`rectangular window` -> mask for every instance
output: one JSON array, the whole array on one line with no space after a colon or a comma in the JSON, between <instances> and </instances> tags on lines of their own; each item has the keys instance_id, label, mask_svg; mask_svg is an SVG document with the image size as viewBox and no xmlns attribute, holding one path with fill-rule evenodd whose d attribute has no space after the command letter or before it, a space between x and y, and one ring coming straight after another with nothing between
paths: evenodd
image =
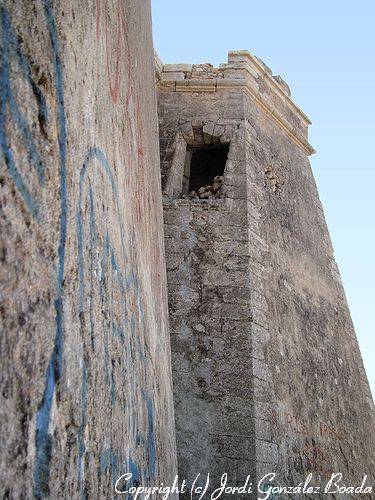
<instances>
[{"instance_id":1,"label":"rectangular window","mask_svg":"<svg viewBox=\"0 0 375 500\"><path fill-rule=\"evenodd\" d=\"M229 150L229 144L217 145L201 147L192 147L187 150L184 181L185 192L193 193L198 196L203 198L208 196L201 196L205 189L207 193L214 194L218 192L220 188Z\"/></svg>"}]
</instances>

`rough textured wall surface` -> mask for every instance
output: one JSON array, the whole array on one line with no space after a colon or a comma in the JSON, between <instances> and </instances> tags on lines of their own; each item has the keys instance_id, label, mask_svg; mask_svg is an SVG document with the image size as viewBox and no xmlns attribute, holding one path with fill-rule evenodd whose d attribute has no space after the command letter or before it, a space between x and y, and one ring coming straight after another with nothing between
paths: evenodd
<instances>
[{"instance_id":1,"label":"rough textured wall surface","mask_svg":"<svg viewBox=\"0 0 375 500\"><path fill-rule=\"evenodd\" d=\"M49 497L54 498L112 498L117 477L130 470L136 483L170 482L175 472L174 432L160 186L158 137L149 0L132 0L127 2L29 1L1 1L0 145L1 149L1 403L1 448L0 489L5 498Z\"/></svg>"},{"instance_id":2,"label":"rough textured wall surface","mask_svg":"<svg viewBox=\"0 0 375 500\"><path fill-rule=\"evenodd\" d=\"M360 485L366 473L369 485L374 483L374 419L373 404L313 176L308 159L313 150L307 141L308 119L291 100L288 86L258 59L245 52L229 53L229 62L216 69L209 65L165 65L159 75L159 114L172 354L179 473L192 481L197 473L211 472L213 482L226 471L232 484L243 484L248 473L256 483L267 473L275 472L277 476L262 485L299 485L311 471L313 485L325 484L333 472L342 472L345 485ZM183 186L186 173L186 151L214 143L231 143L219 200L184 193Z\"/></svg>"},{"instance_id":3,"label":"rough textured wall surface","mask_svg":"<svg viewBox=\"0 0 375 500\"><path fill-rule=\"evenodd\" d=\"M183 165L187 146L196 146L221 142L230 145L222 191L223 198L206 200L181 198L181 182L179 196L177 182L172 191L175 196L165 195L164 208L172 355L179 474L191 484L199 473L204 484L208 472L213 482L219 483L221 474L225 471L231 472L231 479L240 481L246 472L254 470L254 423L252 407L252 373L250 343L250 284L248 280L248 261L247 210L244 187L236 183L237 175L246 176L244 151L245 131L240 118L243 112L243 96L234 92L218 96L208 93L193 99L189 93L159 92L159 112L162 166L168 169L168 158L172 157L171 165L164 176L165 190L170 189L170 178L183 180L173 172Z\"/></svg>"},{"instance_id":4,"label":"rough textured wall surface","mask_svg":"<svg viewBox=\"0 0 375 500\"><path fill-rule=\"evenodd\" d=\"M299 484L311 471L315 485L325 485L333 473L343 473L342 485L361 485L364 474L368 476L367 485L375 485L375 423L373 402L332 247L317 189L308 159L301 149L263 117L250 98L245 97L245 115L250 125L246 142L246 154L248 170L248 204L255 217L254 226L262 241L257 259L253 260L253 273L259 276L255 281L252 293L263 293L265 301L262 318L255 322L267 340L259 378L256 382L258 410L265 422L266 433L274 451L270 462L259 469L263 473L275 467L280 483Z\"/></svg>"}]
</instances>

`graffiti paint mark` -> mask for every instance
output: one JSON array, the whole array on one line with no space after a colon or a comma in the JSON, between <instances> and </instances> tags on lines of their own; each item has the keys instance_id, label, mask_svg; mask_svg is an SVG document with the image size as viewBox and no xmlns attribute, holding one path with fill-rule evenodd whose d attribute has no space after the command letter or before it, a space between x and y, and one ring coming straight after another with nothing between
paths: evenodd
<instances>
[{"instance_id":1,"label":"graffiti paint mark","mask_svg":"<svg viewBox=\"0 0 375 500\"><path fill-rule=\"evenodd\" d=\"M323 436L327 436L335 440L343 440L345 434L344 430L340 428L336 428L322 421L319 422L319 427L320 435Z\"/></svg>"},{"instance_id":2,"label":"graffiti paint mark","mask_svg":"<svg viewBox=\"0 0 375 500\"><path fill-rule=\"evenodd\" d=\"M145 225L148 223L148 212L145 205L145 200L149 198L143 163L145 152L143 141L143 129L140 100L130 80L130 76L133 72L134 66L130 49L127 24L124 18L123 5L119 0L115 14L116 22L115 35L109 44L109 18L107 0L102 2L97 0L96 5L96 29L97 43L99 43L102 29L104 41L105 61L105 67L110 97L114 105L118 104L121 88L125 89L125 111L124 116L129 132L129 136L133 139L131 145L131 157L133 161L128 164L134 163L134 158L138 159L133 174L138 180L137 195L134 200L136 208L136 221ZM114 60L114 71L111 73L110 64L111 55Z\"/></svg>"},{"instance_id":3,"label":"graffiti paint mark","mask_svg":"<svg viewBox=\"0 0 375 500\"><path fill-rule=\"evenodd\" d=\"M56 387L61 376L63 337L62 314L62 287L64 271L67 206L66 177L66 129L62 73L60 61L56 27L50 1L44 0L43 4L47 28L51 45L51 58L54 70L54 81L57 103L60 188L60 221L57 278L55 302L55 319L56 325L54 347L45 375L45 385L42 402L37 413L35 441L36 449L36 462L34 472L34 493L37 498L48 494L49 466L52 450L52 438L48 432L52 403ZM49 116L45 97L33 79L29 62L23 51L18 37L11 24L10 16L4 7L0 6L2 34L2 49L0 82L1 86L0 99L0 146L8 171L27 207L37 222L41 221L40 207L18 168L7 135L6 123L8 110L17 128L29 163L35 172L39 185L43 185L45 177L45 166L29 126L17 102L13 89L11 74L11 60L17 60L25 80L36 98L40 123L45 123Z\"/></svg>"},{"instance_id":4,"label":"graffiti paint mark","mask_svg":"<svg viewBox=\"0 0 375 500\"><path fill-rule=\"evenodd\" d=\"M96 244L95 221L94 205L93 198L93 194L91 184L89 187L90 213L90 285L91 293L90 308L89 312L90 322L91 346L93 350L95 346L95 338L93 312L94 302L92 298L94 294L93 285L94 268L93 264L95 259L94 258L94 253Z\"/></svg>"},{"instance_id":5,"label":"graffiti paint mark","mask_svg":"<svg viewBox=\"0 0 375 500\"><path fill-rule=\"evenodd\" d=\"M104 338L103 357L105 379L112 408L119 405L118 387L122 387L121 409L127 414L127 426L131 439L125 460L117 451L117 463L113 457L109 461L103 457L103 469L108 462L115 471L118 464L125 463L139 480L155 477L157 460L153 402L147 382L147 357L145 353L144 330L145 315L143 310L142 289L137 276L134 255L126 256L124 227L121 219L117 185L110 166L103 152L96 148L91 148L87 154L80 173L77 221L80 329L83 347L81 391L81 420L77 434L78 472L81 499L86 497L84 482L85 476L84 463L88 448L85 442L85 430L88 424L88 406L90 402L91 380L89 348L93 351L97 350L96 339L94 294L98 287L102 307L108 314L103 321L102 330ZM62 374L64 342L63 313L63 297L67 227L67 211L68 203L66 161L67 136L63 76L56 25L50 0L40 0L43 6L49 40L57 112L59 188L60 206L55 297L55 332L53 348L45 374L43 395L36 416L35 447L35 464L33 474L33 493L36 498L41 498L49 495L50 467L53 450L53 437L51 431L51 413L54 399L59 397L59 386ZM42 220L38 201L19 170L6 132L7 116L11 115L22 140L30 166L40 187L44 182L46 169L29 126L18 105L11 82L11 61L17 60L23 76L36 98L40 122L45 123L50 119L46 98L33 79L30 65L11 25L10 17L4 7L0 6L1 38L2 44L0 78L0 145L7 169L22 199L37 222ZM110 186L118 219L117 224L120 239L119 256L116 252L109 229L99 236L98 223L95 214L95 188L89 184L88 194L89 218L88 228L89 240L88 256L90 297L88 310L89 342L84 341L86 308L85 295L84 223L82 211L83 185L94 160L104 174ZM139 170L144 155L139 100L130 89L133 115L127 114L128 126L131 131L134 114L136 118L136 130L129 135L134 138L133 147ZM116 373L117 365L110 363L110 342L118 342L122 348L121 369ZM111 99L116 102L118 98L117 61L115 77L110 87ZM127 44L126 25L121 20L122 38ZM142 171L141 190L141 198L145 188L144 175ZM127 45L127 57L130 69L130 51ZM138 208L138 217L141 221L142 206ZM120 299L114 296L115 290ZM147 418L144 424L144 414Z\"/></svg>"},{"instance_id":6,"label":"graffiti paint mark","mask_svg":"<svg viewBox=\"0 0 375 500\"><path fill-rule=\"evenodd\" d=\"M322 447L321 447L316 444L314 439L311 439L312 443L307 442L307 443L302 452L302 456L305 467L306 470L310 472L316 472L326 478L329 478L333 472L331 465L331 461L328 456L331 455L332 451L328 453L328 451L323 451Z\"/></svg>"},{"instance_id":7,"label":"graffiti paint mark","mask_svg":"<svg viewBox=\"0 0 375 500\"><path fill-rule=\"evenodd\" d=\"M81 317L85 312L84 291L85 286L84 275L84 232L82 208L83 200L83 185L91 163L96 160L106 175L110 185L113 198L115 202L120 232L120 244L123 262L125 258L125 239L123 225L119 217L120 210L117 187L109 164L103 152L97 148L91 148L87 155L80 173L79 196L79 204L77 212L78 265L79 285L79 310ZM110 304L104 304L108 299L105 293L105 285L108 280L114 279L122 297L124 297L126 285L124 276L120 270L110 237L107 230L104 237L101 257L100 261L101 275L99 279L100 298L105 309L109 309L110 329L104 324L105 340L104 346L105 368L107 372L109 363L108 346L108 331L116 332L118 336L123 342L125 322L125 311L122 307L120 324L114 322L112 315L113 288L111 289ZM99 243L99 237L96 227L96 219L94 207L94 196L93 189L90 183L89 190L89 240L90 244L89 253L89 270L90 292L89 315L90 319L91 345L94 349L94 319L93 315L94 299L94 274L98 275L98 262L95 262ZM105 377L109 382L109 375ZM94 273L94 266L97 272Z\"/></svg>"},{"instance_id":8,"label":"graffiti paint mark","mask_svg":"<svg viewBox=\"0 0 375 500\"><path fill-rule=\"evenodd\" d=\"M127 25L123 17L122 7L123 3L119 0L115 12L116 23L115 36L110 44L110 25L108 4L107 0L96 0L96 32L97 42L99 42L101 24L103 25L105 57L105 68L110 96L113 104L117 104L118 99L122 82L122 72L126 70L130 72L131 68L130 50L128 40ZM112 55L114 59L114 70L112 73L110 61ZM127 61L122 61L124 56Z\"/></svg>"},{"instance_id":9,"label":"graffiti paint mark","mask_svg":"<svg viewBox=\"0 0 375 500\"><path fill-rule=\"evenodd\" d=\"M57 103L58 141L59 148L60 200L60 211L58 257L57 279L55 303L55 317L56 327L54 347L45 376L45 387L42 401L37 413L35 442L36 450L36 462L34 472L34 495L38 497L45 496L49 491L49 467L51 455L52 438L48 432L51 415L52 402L58 385L61 378L63 349L63 307L62 303L64 270L65 264L65 254L67 227L67 205L68 201L66 181L66 142L67 138L62 67L61 66L56 26L50 0L43 0L44 10L52 51L52 58L54 70L54 80Z\"/></svg>"},{"instance_id":10,"label":"graffiti paint mark","mask_svg":"<svg viewBox=\"0 0 375 500\"><path fill-rule=\"evenodd\" d=\"M1 25L1 38L2 44L0 78L0 143L1 149L8 171L25 203L29 210L36 220L40 220L40 212L38 204L26 183L16 164L6 131L7 111L9 111L23 140L27 153L28 160L31 164L36 172L39 182L43 182L44 178L44 166L27 123L18 106L12 87L11 71L10 66L12 59L17 58L27 82L33 90L36 86L31 77L31 72L25 57L19 44L16 33L11 24L10 17L4 6L0 5ZM45 100L39 92L40 113L46 116L46 111Z\"/></svg>"},{"instance_id":11,"label":"graffiti paint mark","mask_svg":"<svg viewBox=\"0 0 375 500\"><path fill-rule=\"evenodd\" d=\"M121 471L120 465L123 460L121 460L121 456L118 452L111 449L107 449L102 452L100 456L100 470L102 474L109 472L111 472L112 476L112 482L115 482L116 477L120 476L120 469Z\"/></svg>"},{"instance_id":12,"label":"graffiti paint mark","mask_svg":"<svg viewBox=\"0 0 375 500\"><path fill-rule=\"evenodd\" d=\"M88 402L87 400L88 396L87 387L87 372L84 360L83 362L82 371L81 400L81 422L78 434L78 483L80 486L80 494L81 498L85 497L83 486L83 481L82 477L83 473L83 469L82 465L83 459L86 449L84 439L84 435L85 429L87 422L87 406Z\"/></svg>"},{"instance_id":13,"label":"graffiti paint mark","mask_svg":"<svg viewBox=\"0 0 375 500\"><path fill-rule=\"evenodd\" d=\"M80 329L84 353L92 341L85 341L85 325L84 316L89 315L89 332L97 331L103 335L103 364L104 380L108 388L108 400L112 409L118 405L127 416L129 439L127 464L133 463L140 471L140 478L149 479L155 477L157 459L153 402L147 391L147 382L140 382L147 379L147 360L144 343L144 317L142 293L134 262L127 254L125 233L121 213L117 184L110 165L105 155L99 148L93 147L88 151L80 172L78 208L76 213L78 250L79 302L79 313L82 320ZM105 185L109 185L110 195L107 199L112 200L114 219L109 217L106 210L104 219L96 212L95 191L95 173L101 179L100 188L101 196L105 196ZM105 453L102 463L111 468L122 461L119 453L110 448ZM110 356L110 347L116 341L117 351L122 353L118 363ZM147 416L147 425L143 432L138 428L142 425L139 416L144 412ZM100 314L93 315L93 302L98 295ZM139 401L140 393L144 403L144 409L140 408ZM95 321L101 321L101 326L95 329ZM118 392L118 387L122 387L122 400ZM87 370L98 370L88 364ZM137 459L131 458L135 452ZM115 244L114 236L119 244ZM106 180L102 180L103 173Z\"/></svg>"}]
</instances>

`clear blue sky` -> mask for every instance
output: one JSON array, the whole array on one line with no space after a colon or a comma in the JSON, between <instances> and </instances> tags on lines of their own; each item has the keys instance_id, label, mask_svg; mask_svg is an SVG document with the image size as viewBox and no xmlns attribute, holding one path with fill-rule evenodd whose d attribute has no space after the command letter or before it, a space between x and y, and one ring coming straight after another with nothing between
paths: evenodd
<instances>
[{"instance_id":1,"label":"clear blue sky","mask_svg":"<svg viewBox=\"0 0 375 500\"><path fill-rule=\"evenodd\" d=\"M352 1L340 0L290 1L269 0L264 2L245 0L224 1L220 0L152 0L153 8L154 44L163 62L210 62L216 65L226 60L228 50L246 49L263 59L272 69L274 74L280 74L291 87L293 99L313 121L308 138L317 151L311 160L345 288L370 383L375 395L375 340L374 336L375 292L375 168L374 161L375 125L375 2L371 0Z\"/></svg>"}]
</instances>

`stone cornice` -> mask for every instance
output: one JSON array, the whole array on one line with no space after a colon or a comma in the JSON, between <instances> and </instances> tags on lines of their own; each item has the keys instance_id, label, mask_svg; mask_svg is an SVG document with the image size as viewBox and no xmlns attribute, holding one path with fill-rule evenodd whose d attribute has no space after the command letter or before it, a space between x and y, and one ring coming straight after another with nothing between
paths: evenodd
<instances>
[{"instance_id":1,"label":"stone cornice","mask_svg":"<svg viewBox=\"0 0 375 500\"><path fill-rule=\"evenodd\" d=\"M280 84L275 78L262 61L247 51L230 51L228 54L228 61L239 61L247 63L248 65L256 70L257 75L262 75L269 85L273 93L281 97L286 101L288 106L297 114L309 125L312 123L304 112L298 107Z\"/></svg>"},{"instance_id":2,"label":"stone cornice","mask_svg":"<svg viewBox=\"0 0 375 500\"><path fill-rule=\"evenodd\" d=\"M309 119L290 97L288 85L279 77L273 77L271 72L263 62L246 51L231 51L228 55L228 63L220 65L219 69L208 65L164 65L158 85L160 91L200 93L205 92L212 93L227 90L234 90L241 91L252 99L304 152L310 155L315 152L307 139L308 127L311 123Z\"/></svg>"}]
</instances>

